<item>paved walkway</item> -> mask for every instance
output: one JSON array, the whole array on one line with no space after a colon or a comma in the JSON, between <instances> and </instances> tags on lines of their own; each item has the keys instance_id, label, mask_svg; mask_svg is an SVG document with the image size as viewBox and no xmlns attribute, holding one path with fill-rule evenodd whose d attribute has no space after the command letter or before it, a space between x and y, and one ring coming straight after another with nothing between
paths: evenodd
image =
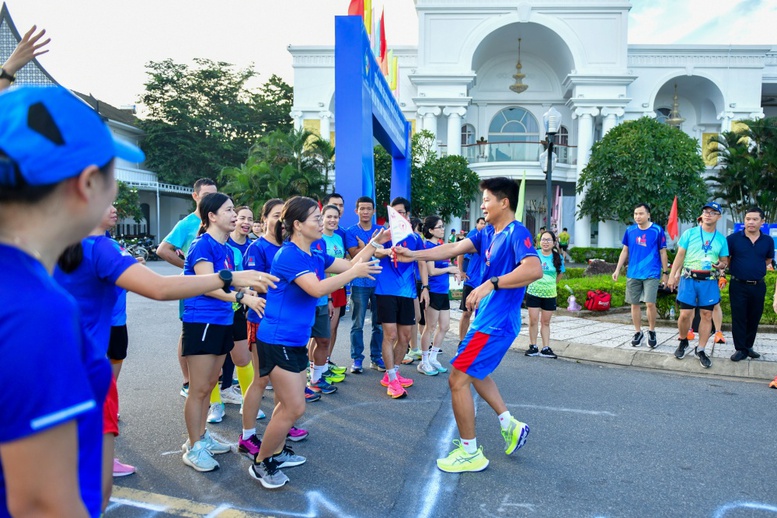
<instances>
[{"instance_id":1,"label":"paved walkway","mask_svg":"<svg viewBox=\"0 0 777 518\"><path fill-rule=\"evenodd\" d=\"M733 341L730 332L723 331L727 341L724 345L708 343L706 350L713 362L710 369L703 368L693 353L693 348L698 342L698 338L692 341L684 359L679 360L673 355L678 343L678 331L676 327L666 327L666 321L655 328L659 346L652 350L646 345L647 337L641 347L631 347L631 341L635 332L632 324L601 320L608 317L593 316L590 312L571 313L559 309L551 322L551 348L560 358L680 372L761 380L772 380L777 374L777 332L759 332L754 349L761 354L761 358L756 360L749 359L734 363L730 358L734 351ZM522 329L512 348L518 350L528 349L528 312L522 309ZM461 311L451 308L451 333L456 335ZM630 317L626 314L615 320L630 321Z\"/></svg>"}]
</instances>

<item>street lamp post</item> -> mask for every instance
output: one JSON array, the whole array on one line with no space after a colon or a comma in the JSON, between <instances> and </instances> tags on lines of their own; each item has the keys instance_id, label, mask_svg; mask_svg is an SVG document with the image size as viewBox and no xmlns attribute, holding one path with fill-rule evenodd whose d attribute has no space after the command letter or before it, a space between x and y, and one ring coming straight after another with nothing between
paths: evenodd
<instances>
[{"instance_id":1,"label":"street lamp post","mask_svg":"<svg viewBox=\"0 0 777 518\"><path fill-rule=\"evenodd\" d=\"M546 162L541 164L546 171L546 197L547 201L546 224L546 229L551 230L552 200L552 184L553 150L555 137L560 128L561 122L561 113L557 111L553 106L543 116L543 121L546 133L546 137L548 145L546 153L547 153Z\"/></svg>"}]
</instances>

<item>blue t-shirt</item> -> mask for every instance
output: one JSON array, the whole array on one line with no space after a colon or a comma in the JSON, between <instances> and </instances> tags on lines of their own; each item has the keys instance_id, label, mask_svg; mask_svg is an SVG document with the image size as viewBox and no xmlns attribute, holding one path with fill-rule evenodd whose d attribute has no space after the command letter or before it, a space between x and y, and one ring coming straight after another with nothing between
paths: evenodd
<instances>
[{"instance_id":1,"label":"blue t-shirt","mask_svg":"<svg viewBox=\"0 0 777 518\"><path fill-rule=\"evenodd\" d=\"M113 310L111 326L122 326L126 325L127 318L126 311L126 299L127 291L117 286L116 287L118 298ZM119 243L112 239L114 245L123 255L131 257L131 256Z\"/></svg>"},{"instance_id":2,"label":"blue t-shirt","mask_svg":"<svg viewBox=\"0 0 777 518\"><path fill-rule=\"evenodd\" d=\"M197 213L193 212L178 222L169 234L162 240L169 243L174 247L181 250L187 255L188 251L197 234L202 223Z\"/></svg>"},{"instance_id":3,"label":"blue t-shirt","mask_svg":"<svg viewBox=\"0 0 777 518\"><path fill-rule=\"evenodd\" d=\"M194 265L202 261L212 263L214 272L224 269L235 271L233 251L225 244L220 243L206 232L193 241L186 258L184 268L184 275L195 275ZM208 323L218 325L232 325L234 314L231 303L204 294L184 300L183 322L192 323Z\"/></svg>"},{"instance_id":4,"label":"blue t-shirt","mask_svg":"<svg viewBox=\"0 0 777 518\"><path fill-rule=\"evenodd\" d=\"M268 292L265 315L257 333L257 339L269 344L296 347L303 347L307 345L315 318L315 310L317 299L309 295L294 281L302 275L313 273L320 278L335 259L324 253L307 253L291 242L284 242L279 252L275 255L270 273L280 278L275 287Z\"/></svg>"},{"instance_id":5,"label":"blue t-shirt","mask_svg":"<svg viewBox=\"0 0 777 518\"><path fill-rule=\"evenodd\" d=\"M429 291L432 293L443 294L448 294L449 290L449 274L447 273L437 275L429 275L428 278ZM439 261L434 261L434 266L439 269L448 268L450 265L450 260L441 260ZM426 241L425 246L426 249L430 249L440 245L432 241Z\"/></svg>"},{"instance_id":6,"label":"blue t-shirt","mask_svg":"<svg viewBox=\"0 0 777 518\"><path fill-rule=\"evenodd\" d=\"M272 262L276 254L281 248L267 240L263 235L249 246L243 258L243 269L249 269L261 272L270 273ZM249 308L247 314L247 320L253 323L260 323L263 319L257 312ZM258 294L265 299L265 294Z\"/></svg>"},{"instance_id":7,"label":"blue t-shirt","mask_svg":"<svg viewBox=\"0 0 777 518\"><path fill-rule=\"evenodd\" d=\"M709 233L703 230L702 226L698 226L686 230L681 236L678 242L678 247L683 247L686 251L683 266L692 270L701 270L708 271L712 269L712 265L718 262L720 257L729 257L728 243L725 237L720 233L716 231Z\"/></svg>"},{"instance_id":8,"label":"blue t-shirt","mask_svg":"<svg viewBox=\"0 0 777 518\"><path fill-rule=\"evenodd\" d=\"M375 232L383 228L379 225L373 224L369 230L364 230L358 223L346 229L346 238L345 245L346 251L354 247L358 246L357 238L361 240L366 246L370 246L369 242ZM350 284L355 287L367 287L371 288L376 286L376 281L368 278L356 278Z\"/></svg>"},{"instance_id":9,"label":"blue t-shirt","mask_svg":"<svg viewBox=\"0 0 777 518\"><path fill-rule=\"evenodd\" d=\"M395 263L390 255L380 258L380 264L382 271L377 276L377 281L375 291L376 295L387 295L411 298L415 298L417 294L415 282L415 269L412 262L408 263L400 262ZM425 250L424 241L416 234L412 234L397 244L411 250ZM383 245L386 248L392 248L392 242L388 242Z\"/></svg>"},{"instance_id":10,"label":"blue t-shirt","mask_svg":"<svg viewBox=\"0 0 777 518\"><path fill-rule=\"evenodd\" d=\"M511 273L526 257L538 257L537 253L533 246L533 238L523 224L517 221L513 221L500 232L495 234L493 226L487 225L471 239L484 264L481 278L486 279ZM517 336L521 326L521 315L520 308L525 292L525 287L511 289L503 288L493 291L481 300L471 328L484 334L506 336Z\"/></svg>"},{"instance_id":11,"label":"blue t-shirt","mask_svg":"<svg viewBox=\"0 0 777 518\"><path fill-rule=\"evenodd\" d=\"M468 278L463 284L474 288L482 284L483 280L482 274L483 264L481 256L475 252L471 254L467 254L469 257L466 274ZM473 229L468 234L466 238L472 240L474 236L478 234L478 229Z\"/></svg>"},{"instance_id":12,"label":"blue t-shirt","mask_svg":"<svg viewBox=\"0 0 777 518\"><path fill-rule=\"evenodd\" d=\"M647 229L643 230L636 224L629 226L624 234L622 244L628 247L628 259L627 278L642 279L661 278L662 266L660 251L666 248L666 238L663 228L653 222Z\"/></svg>"},{"instance_id":13,"label":"blue t-shirt","mask_svg":"<svg viewBox=\"0 0 777 518\"><path fill-rule=\"evenodd\" d=\"M312 253L319 254L327 255L327 242L322 238L312 243L310 249ZM323 306L328 304L328 299L329 295L324 295L317 300L316 306ZM318 272L319 280L323 280L327 277L323 270Z\"/></svg>"},{"instance_id":14,"label":"blue t-shirt","mask_svg":"<svg viewBox=\"0 0 777 518\"><path fill-rule=\"evenodd\" d=\"M245 243L242 245L233 240L231 236L227 240L227 244L232 247L240 251L241 255L245 255L246 250L252 243L250 239L246 239Z\"/></svg>"},{"instance_id":15,"label":"blue t-shirt","mask_svg":"<svg viewBox=\"0 0 777 518\"><path fill-rule=\"evenodd\" d=\"M112 239L101 236L90 236L82 240L83 258L78 267L70 273L65 273L57 267L54 271L54 279L74 297L80 309L81 323L87 333L92 337L102 356L106 356L110 338L110 329L114 310L118 297L116 281L129 267L138 264L134 258L121 252Z\"/></svg>"},{"instance_id":16,"label":"blue t-shirt","mask_svg":"<svg viewBox=\"0 0 777 518\"><path fill-rule=\"evenodd\" d=\"M0 285L5 293L12 293L13 297L0 306L0 404L4 417L0 422L0 443L6 443L27 437L74 420L77 424L78 442L78 468L81 497L90 515L97 518L101 513L102 407L112 374L104 352L100 355L79 320L79 309L73 297L50 277L41 263L18 249L0 244ZM0 516L8 516L6 486L2 464L0 464ZM34 373L42 382L36 384L35 390L29 390L29 374ZM41 316L41 300L45 300L45 316ZM53 343L40 337L49 337L57 343Z\"/></svg>"},{"instance_id":17,"label":"blue t-shirt","mask_svg":"<svg viewBox=\"0 0 777 518\"><path fill-rule=\"evenodd\" d=\"M340 237L342 243L344 247L347 239L347 235L346 230L339 226L338 227L338 228L334 230L334 234ZM347 253L347 249L345 249L345 253Z\"/></svg>"},{"instance_id":18,"label":"blue t-shirt","mask_svg":"<svg viewBox=\"0 0 777 518\"><path fill-rule=\"evenodd\" d=\"M553 259L553 253L547 256L542 251L538 251L538 255L540 259L544 276L530 284L527 288L526 293L541 298L553 298L557 297L557 276L565 272L564 257L560 256L561 263L560 270L556 269Z\"/></svg>"}]
</instances>

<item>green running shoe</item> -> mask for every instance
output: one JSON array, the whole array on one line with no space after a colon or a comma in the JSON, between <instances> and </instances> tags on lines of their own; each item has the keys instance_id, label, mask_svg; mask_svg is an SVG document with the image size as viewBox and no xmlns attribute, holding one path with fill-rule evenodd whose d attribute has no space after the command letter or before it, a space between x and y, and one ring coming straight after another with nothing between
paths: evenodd
<instances>
[{"instance_id":1,"label":"green running shoe","mask_svg":"<svg viewBox=\"0 0 777 518\"><path fill-rule=\"evenodd\" d=\"M530 429L528 425L519 421L511 417L511 421L507 429L501 432L506 444L505 451L506 455L510 455L524 445L528 436Z\"/></svg>"},{"instance_id":2,"label":"green running shoe","mask_svg":"<svg viewBox=\"0 0 777 518\"><path fill-rule=\"evenodd\" d=\"M440 470L451 473L476 472L483 471L488 466L489 462L483 453L482 446L478 448L477 452L473 454L466 453L459 440L452 441L457 447L446 457L441 459L437 459L437 466Z\"/></svg>"}]
</instances>

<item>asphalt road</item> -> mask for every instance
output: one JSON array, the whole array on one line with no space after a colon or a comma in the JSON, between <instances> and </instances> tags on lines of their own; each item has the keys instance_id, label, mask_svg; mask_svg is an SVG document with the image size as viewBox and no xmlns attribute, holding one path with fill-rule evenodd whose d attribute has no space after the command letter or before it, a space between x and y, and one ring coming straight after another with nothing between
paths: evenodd
<instances>
[{"instance_id":1,"label":"asphalt road","mask_svg":"<svg viewBox=\"0 0 777 518\"><path fill-rule=\"evenodd\" d=\"M175 344L180 330L176 302L153 302L131 294L128 300L130 351L119 382L122 436L116 441L119 458L138 467L138 474L116 480L115 500L105 517L168 516L422 516L651 517L655 516L746 517L777 516L777 393L761 384L528 357L510 351L494 376L512 413L532 428L526 447L507 458L495 413L482 401L478 402L478 439L491 463L483 473L455 475L438 472L434 460L451 450L450 441L457 437L445 375L427 378L405 366L402 372L416 381L405 400L390 400L378 382L380 375L371 369L360 375L349 375L336 393L309 405L299 425L310 430L310 438L292 446L309 460L304 466L284 470L292 482L280 490L268 491L248 476L249 460L236 454L218 455L221 470L201 474L182 464L180 448L186 437ZM228 405L225 421L208 427L217 436L236 444L241 427L237 406ZM344 319L334 357L339 364L348 364L350 318ZM151 267L163 273L176 273L174 267L150 262ZM273 392L268 392L261 407L270 415ZM452 339L445 343L444 359L449 359L456 342ZM267 422L257 421L259 432Z\"/></svg>"}]
</instances>

